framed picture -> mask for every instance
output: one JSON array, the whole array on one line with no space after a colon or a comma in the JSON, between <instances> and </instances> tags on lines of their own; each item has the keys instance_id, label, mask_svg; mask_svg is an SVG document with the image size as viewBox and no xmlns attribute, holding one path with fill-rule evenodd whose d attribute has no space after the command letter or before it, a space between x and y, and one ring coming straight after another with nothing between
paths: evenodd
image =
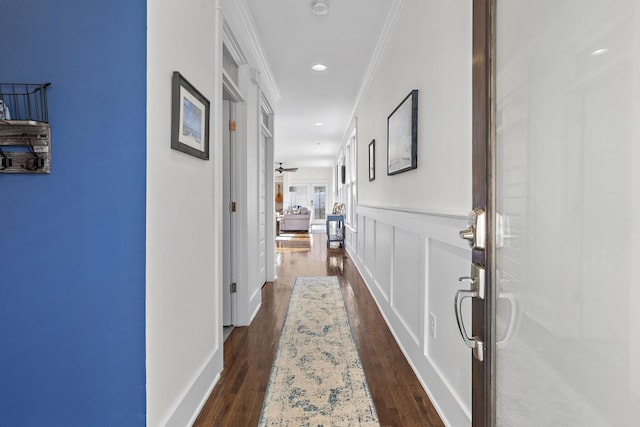
<instances>
[{"instance_id":1,"label":"framed picture","mask_svg":"<svg viewBox=\"0 0 640 427\"><path fill-rule=\"evenodd\" d=\"M373 181L375 178L375 139L369 143L369 181Z\"/></svg>"},{"instance_id":2,"label":"framed picture","mask_svg":"<svg viewBox=\"0 0 640 427\"><path fill-rule=\"evenodd\" d=\"M341 183L344 184L346 183L346 165L342 165L341 168Z\"/></svg>"},{"instance_id":3,"label":"framed picture","mask_svg":"<svg viewBox=\"0 0 640 427\"><path fill-rule=\"evenodd\" d=\"M409 170L417 168L417 128L418 106L418 90L412 90L409 94L388 117L388 165L387 174L390 175L398 174Z\"/></svg>"},{"instance_id":4,"label":"framed picture","mask_svg":"<svg viewBox=\"0 0 640 427\"><path fill-rule=\"evenodd\" d=\"M178 72L174 72L172 83L172 129L171 148L205 160L209 160L209 126L210 102Z\"/></svg>"}]
</instances>

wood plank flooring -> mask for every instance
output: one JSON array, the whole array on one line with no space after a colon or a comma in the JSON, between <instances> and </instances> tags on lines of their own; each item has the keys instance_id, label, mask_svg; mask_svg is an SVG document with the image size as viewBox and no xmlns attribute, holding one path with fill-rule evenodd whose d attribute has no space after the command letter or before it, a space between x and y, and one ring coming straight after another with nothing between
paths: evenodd
<instances>
[{"instance_id":1,"label":"wood plank flooring","mask_svg":"<svg viewBox=\"0 0 640 427\"><path fill-rule=\"evenodd\" d=\"M277 253L278 277L275 282L265 284L262 290L262 306L251 326L235 328L224 344L224 368L219 381L193 426L257 426L271 369L295 276L323 276L330 275L339 277L355 340L379 418L381 426L440 426L444 425L396 343L370 294L355 267L343 249L326 249L326 234L310 234L308 243L298 239L276 242L277 247L309 249L301 251Z\"/></svg>"}]
</instances>

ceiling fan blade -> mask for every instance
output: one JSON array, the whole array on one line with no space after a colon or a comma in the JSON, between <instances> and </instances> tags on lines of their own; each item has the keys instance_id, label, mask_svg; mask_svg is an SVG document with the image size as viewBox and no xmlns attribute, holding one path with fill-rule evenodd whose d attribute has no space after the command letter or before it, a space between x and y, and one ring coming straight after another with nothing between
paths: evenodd
<instances>
[{"instance_id":1,"label":"ceiling fan blade","mask_svg":"<svg viewBox=\"0 0 640 427\"><path fill-rule=\"evenodd\" d=\"M284 168L282 165L282 163L279 163L279 167L274 169L279 173L288 172L295 172L299 169L297 168Z\"/></svg>"}]
</instances>

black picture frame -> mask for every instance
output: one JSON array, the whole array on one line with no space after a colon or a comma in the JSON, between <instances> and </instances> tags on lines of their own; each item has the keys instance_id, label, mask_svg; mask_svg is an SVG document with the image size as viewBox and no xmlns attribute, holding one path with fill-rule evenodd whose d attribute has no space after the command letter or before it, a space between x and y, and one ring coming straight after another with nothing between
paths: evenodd
<instances>
[{"instance_id":1,"label":"black picture frame","mask_svg":"<svg viewBox=\"0 0 640 427\"><path fill-rule=\"evenodd\" d=\"M178 72L174 71L172 81L171 148L186 153L204 160L209 160L209 137L210 101Z\"/></svg>"},{"instance_id":2,"label":"black picture frame","mask_svg":"<svg viewBox=\"0 0 640 427\"><path fill-rule=\"evenodd\" d=\"M375 139L373 139L369 144L368 149L369 147L369 180L370 182L374 180L375 180Z\"/></svg>"},{"instance_id":3,"label":"black picture frame","mask_svg":"<svg viewBox=\"0 0 640 427\"><path fill-rule=\"evenodd\" d=\"M346 165L342 165L341 168L341 183L344 184L346 183Z\"/></svg>"},{"instance_id":4,"label":"black picture frame","mask_svg":"<svg viewBox=\"0 0 640 427\"><path fill-rule=\"evenodd\" d=\"M418 90L412 90L393 111L388 117L387 124L387 143L388 147L387 166L387 175L393 175L417 168L417 138L418 126L417 122L418 116Z\"/></svg>"}]
</instances>

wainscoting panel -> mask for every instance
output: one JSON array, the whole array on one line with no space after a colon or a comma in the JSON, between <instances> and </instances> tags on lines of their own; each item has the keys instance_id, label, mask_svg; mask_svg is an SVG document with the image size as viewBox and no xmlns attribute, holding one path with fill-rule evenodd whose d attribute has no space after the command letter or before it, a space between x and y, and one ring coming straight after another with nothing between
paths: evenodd
<instances>
[{"instance_id":1,"label":"wainscoting panel","mask_svg":"<svg viewBox=\"0 0 640 427\"><path fill-rule=\"evenodd\" d=\"M392 264L390 261L393 256L393 228L387 224L377 222L375 231L376 235L375 255L374 282L386 302L389 302L391 287L391 268Z\"/></svg>"},{"instance_id":2,"label":"wainscoting panel","mask_svg":"<svg viewBox=\"0 0 640 427\"><path fill-rule=\"evenodd\" d=\"M366 217L358 215L357 224L358 222L357 235L357 253L358 259L362 264L364 260L364 255L365 229L365 225Z\"/></svg>"},{"instance_id":3,"label":"wainscoting panel","mask_svg":"<svg viewBox=\"0 0 640 427\"><path fill-rule=\"evenodd\" d=\"M420 345L421 319L421 303L424 293L423 278L422 248L419 234L397 229L394 234L393 282L391 305L396 315L401 321L404 327L414 341L416 345Z\"/></svg>"},{"instance_id":4,"label":"wainscoting panel","mask_svg":"<svg viewBox=\"0 0 640 427\"><path fill-rule=\"evenodd\" d=\"M375 253L376 247L375 243L376 239L375 230L375 221L371 218L365 218L365 228L364 263L367 269L369 275L373 275L375 268Z\"/></svg>"},{"instance_id":5,"label":"wainscoting panel","mask_svg":"<svg viewBox=\"0 0 640 427\"><path fill-rule=\"evenodd\" d=\"M468 275L470 267L468 251L458 248L437 240L432 240L429 246L428 309L425 326L427 341L427 356L438 371L445 379L468 413L471 409L471 367L468 348L462 344L454 314L453 303L457 289L470 288L466 282L461 282L451 275L451 271L460 271L462 276ZM470 332L471 320L470 300L465 300L463 304L463 316L465 324ZM434 328L430 327L429 322L435 322Z\"/></svg>"},{"instance_id":6,"label":"wainscoting panel","mask_svg":"<svg viewBox=\"0 0 640 427\"><path fill-rule=\"evenodd\" d=\"M453 300L456 290L468 286L458 283L458 277L468 275L470 266L470 248L458 236L459 229L466 228L467 215L445 215L357 206L357 230L352 230L346 248L368 286L395 338L445 423L454 426L470 426L471 354L462 341L456 326ZM470 320L467 316L467 327L471 328Z\"/></svg>"}]
</instances>

